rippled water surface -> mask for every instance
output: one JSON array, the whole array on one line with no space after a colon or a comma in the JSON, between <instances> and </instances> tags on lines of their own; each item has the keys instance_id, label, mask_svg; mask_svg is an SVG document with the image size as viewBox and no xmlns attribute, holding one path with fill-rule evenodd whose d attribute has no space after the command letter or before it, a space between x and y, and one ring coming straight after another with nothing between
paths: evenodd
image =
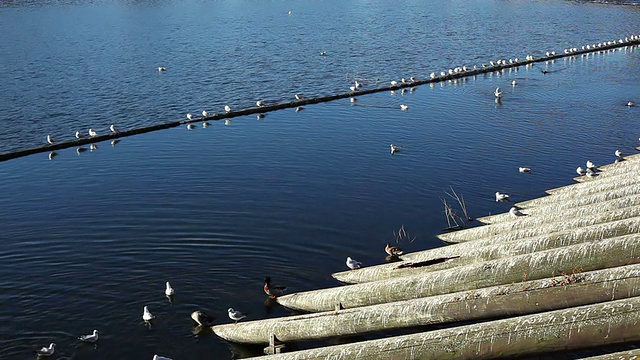
<instances>
[{"instance_id":1,"label":"rippled water surface","mask_svg":"<svg viewBox=\"0 0 640 360\"><path fill-rule=\"evenodd\" d=\"M463 195L473 217L509 210L507 205L493 202L494 191L508 192L517 201L542 195L545 189L570 184L575 168L589 159L599 164L613 162L616 148L630 154L638 144L640 108L624 106L630 100L640 103L640 49L628 47L617 51L565 59L391 94L378 93L360 97L354 106L345 100L270 113L262 120L247 116L189 131L182 127L125 138L115 146L100 142L93 151L61 150L52 160L41 154L0 163L0 359L35 358L34 349L55 341L58 359L151 359L155 353L179 359L224 359L252 354L248 349L231 347L206 331L195 335L189 314L197 308L218 315L217 323L228 323L227 307L248 311L252 320L289 314L280 307L265 307L261 281L268 275L294 292L336 285L329 274L346 269L344 259L349 255L369 266L385 262L384 245L402 225L417 240L400 244L409 252L443 245L434 236L447 226L440 201L450 186ZM405 76L425 77L432 71L555 50L615 39L637 32L640 16L638 7L555 1L188 1L7 1L0 3L0 124L0 153L42 145L47 134L69 140L76 130L106 132L110 123L125 129L183 118L186 112L221 111L225 103L237 108L252 106L256 100L289 101L295 92L310 96L344 92L356 76L372 87ZM75 338L96 328L102 335L97 347L81 345ZM141 317L145 304L158 318L150 329L143 324ZM169 280L178 293L171 304L163 295L164 282ZM504 90L504 101L496 105L492 92L498 86ZM392 157L389 152L391 142L404 148ZM531 174L518 174L519 165L533 167Z\"/></svg>"}]
</instances>

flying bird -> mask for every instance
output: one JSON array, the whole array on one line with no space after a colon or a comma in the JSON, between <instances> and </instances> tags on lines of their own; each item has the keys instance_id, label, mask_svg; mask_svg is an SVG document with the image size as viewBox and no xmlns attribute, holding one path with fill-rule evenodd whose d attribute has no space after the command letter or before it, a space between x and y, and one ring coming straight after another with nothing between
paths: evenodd
<instances>
[{"instance_id":1,"label":"flying bird","mask_svg":"<svg viewBox=\"0 0 640 360\"><path fill-rule=\"evenodd\" d=\"M496 192L495 195L496 202L501 202L508 201L510 196L511 195L509 195L505 193Z\"/></svg>"},{"instance_id":2,"label":"flying bird","mask_svg":"<svg viewBox=\"0 0 640 360\"><path fill-rule=\"evenodd\" d=\"M350 258L352 257L347 257L346 262L347 267L348 267L352 270L358 269L361 268L362 264L354 259Z\"/></svg>"}]
</instances>

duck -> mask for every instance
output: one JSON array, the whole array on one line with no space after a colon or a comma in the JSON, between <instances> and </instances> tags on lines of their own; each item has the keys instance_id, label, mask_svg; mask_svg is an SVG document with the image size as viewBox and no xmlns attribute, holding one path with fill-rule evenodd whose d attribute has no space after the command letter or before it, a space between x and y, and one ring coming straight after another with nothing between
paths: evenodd
<instances>
[{"instance_id":1,"label":"duck","mask_svg":"<svg viewBox=\"0 0 640 360\"><path fill-rule=\"evenodd\" d=\"M385 251L388 255L393 256L397 256L402 255L404 251L398 247L393 245L390 245L390 243L387 243L385 247Z\"/></svg>"},{"instance_id":2,"label":"duck","mask_svg":"<svg viewBox=\"0 0 640 360\"><path fill-rule=\"evenodd\" d=\"M94 329L92 334L86 335L81 335L78 339L84 342L93 343L95 343L98 339L98 330L96 330Z\"/></svg>"},{"instance_id":3,"label":"duck","mask_svg":"<svg viewBox=\"0 0 640 360\"><path fill-rule=\"evenodd\" d=\"M525 216L525 214L523 213L515 207L512 207L509 212L512 217L516 217Z\"/></svg>"},{"instance_id":4,"label":"duck","mask_svg":"<svg viewBox=\"0 0 640 360\"><path fill-rule=\"evenodd\" d=\"M286 286L278 285L272 285L271 283L271 279L270 277L266 277L264 281L264 284L263 289L266 294L270 296L269 297L273 299L283 294L286 289Z\"/></svg>"},{"instance_id":5,"label":"duck","mask_svg":"<svg viewBox=\"0 0 640 360\"><path fill-rule=\"evenodd\" d=\"M346 262L347 267L352 270L353 270L361 268L362 264L361 262L355 260L350 257L347 257Z\"/></svg>"},{"instance_id":6,"label":"duck","mask_svg":"<svg viewBox=\"0 0 640 360\"><path fill-rule=\"evenodd\" d=\"M143 313L143 320L146 322L148 322L154 319L156 317L150 313L147 306L144 306Z\"/></svg>"},{"instance_id":7,"label":"duck","mask_svg":"<svg viewBox=\"0 0 640 360\"><path fill-rule=\"evenodd\" d=\"M586 174L586 170L583 168L579 166L578 168L577 166L576 173L580 176L584 176Z\"/></svg>"},{"instance_id":8,"label":"duck","mask_svg":"<svg viewBox=\"0 0 640 360\"><path fill-rule=\"evenodd\" d=\"M519 167L519 172L522 173L527 173L531 172L531 168L525 167Z\"/></svg>"},{"instance_id":9,"label":"duck","mask_svg":"<svg viewBox=\"0 0 640 360\"><path fill-rule=\"evenodd\" d=\"M50 356L54 354L54 349L56 345L55 343L52 343L48 346L50 347L43 347L35 352L39 355L38 356L46 357Z\"/></svg>"},{"instance_id":10,"label":"duck","mask_svg":"<svg viewBox=\"0 0 640 360\"><path fill-rule=\"evenodd\" d=\"M497 202L501 202L508 201L510 196L511 195L509 195L505 193L501 193L497 191L495 194L496 203Z\"/></svg>"},{"instance_id":11,"label":"duck","mask_svg":"<svg viewBox=\"0 0 640 360\"><path fill-rule=\"evenodd\" d=\"M56 143L54 139L49 135L47 135L47 142L52 145L54 145Z\"/></svg>"},{"instance_id":12,"label":"duck","mask_svg":"<svg viewBox=\"0 0 640 360\"><path fill-rule=\"evenodd\" d=\"M168 296L173 296L175 293L174 289L173 289L168 281L166 282L165 295Z\"/></svg>"},{"instance_id":13,"label":"duck","mask_svg":"<svg viewBox=\"0 0 640 360\"><path fill-rule=\"evenodd\" d=\"M228 311L228 315L230 319L234 320L237 325L237 323L238 321L243 319L246 318L247 314L242 313L241 311L235 310L233 308L229 308Z\"/></svg>"},{"instance_id":14,"label":"duck","mask_svg":"<svg viewBox=\"0 0 640 360\"><path fill-rule=\"evenodd\" d=\"M198 310L191 313L191 317L198 325L203 326L212 326L213 322L215 319L214 317L207 314L199 310Z\"/></svg>"}]
</instances>

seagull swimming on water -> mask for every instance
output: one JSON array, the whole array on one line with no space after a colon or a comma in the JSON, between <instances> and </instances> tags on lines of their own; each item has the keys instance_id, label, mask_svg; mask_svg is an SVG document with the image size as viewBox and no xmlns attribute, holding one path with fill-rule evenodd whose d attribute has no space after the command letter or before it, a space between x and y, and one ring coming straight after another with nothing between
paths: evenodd
<instances>
[{"instance_id":1,"label":"seagull swimming on water","mask_svg":"<svg viewBox=\"0 0 640 360\"><path fill-rule=\"evenodd\" d=\"M50 347L43 347L39 350L36 351L38 355L38 356L42 356L46 357L50 356L54 354L54 349L56 345L55 343L52 343L48 346Z\"/></svg>"},{"instance_id":2,"label":"seagull swimming on water","mask_svg":"<svg viewBox=\"0 0 640 360\"><path fill-rule=\"evenodd\" d=\"M237 323L238 321L244 319L247 315L237 310L232 309L234 308L229 308L228 311L228 315L230 319L234 320L237 325Z\"/></svg>"},{"instance_id":3,"label":"seagull swimming on water","mask_svg":"<svg viewBox=\"0 0 640 360\"><path fill-rule=\"evenodd\" d=\"M390 150L392 155L401 150L401 147L398 146L393 144L390 144Z\"/></svg>"},{"instance_id":4,"label":"seagull swimming on water","mask_svg":"<svg viewBox=\"0 0 640 360\"><path fill-rule=\"evenodd\" d=\"M55 143L55 140L49 135L47 135L47 142L52 145L56 144Z\"/></svg>"},{"instance_id":5,"label":"seagull swimming on water","mask_svg":"<svg viewBox=\"0 0 640 360\"><path fill-rule=\"evenodd\" d=\"M525 167L519 167L519 172L522 173L527 173L531 172L531 168Z\"/></svg>"},{"instance_id":6,"label":"seagull swimming on water","mask_svg":"<svg viewBox=\"0 0 640 360\"><path fill-rule=\"evenodd\" d=\"M166 68L165 67L159 67L156 69L160 72L162 72L166 71Z\"/></svg>"},{"instance_id":7,"label":"seagull swimming on water","mask_svg":"<svg viewBox=\"0 0 640 360\"><path fill-rule=\"evenodd\" d=\"M144 306L143 315L143 320L146 322L148 322L154 319L156 317L150 313L147 306Z\"/></svg>"},{"instance_id":8,"label":"seagull swimming on water","mask_svg":"<svg viewBox=\"0 0 640 360\"><path fill-rule=\"evenodd\" d=\"M86 335L81 335L78 339L84 342L93 343L95 343L98 339L98 330L96 330L94 329L92 334Z\"/></svg>"},{"instance_id":9,"label":"seagull swimming on water","mask_svg":"<svg viewBox=\"0 0 640 360\"><path fill-rule=\"evenodd\" d=\"M496 202L501 202L508 201L510 196L511 195L509 195L505 193L496 192L495 195Z\"/></svg>"},{"instance_id":10,"label":"seagull swimming on water","mask_svg":"<svg viewBox=\"0 0 640 360\"><path fill-rule=\"evenodd\" d=\"M512 86L516 86L517 85L517 81L515 79L511 82Z\"/></svg>"},{"instance_id":11,"label":"seagull swimming on water","mask_svg":"<svg viewBox=\"0 0 640 360\"><path fill-rule=\"evenodd\" d=\"M628 107L632 107L636 105L635 104L633 101L629 101L627 104Z\"/></svg>"},{"instance_id":12,"label":"seagull swimming on water","mask_svg":"<svg viewBox=\"0 0 640 360\"><path fill-rule=\"evenodd\" d=\"M527 215L523 213L515 207L512 207L509 212L512 217L516 217L525 216Z\"/></svg>"},{"instance_id":13,"label":"seagull swimming on water","mask_svg":"<svg viewBox=\"0 0 640 360\"><path fill-rule=\"evenodd\" d=\"M191 317L198 325L203 326L211 326L215 318L199 310L198 310L191 313Z\"/></svg>"},{"instance_id":14,"label":"seagull swimming on water","mask_svg":"<svg viewBox=\"0 0 640 360\"><path fill-rule=\"evenodd\" d=\"M362 264L354 259L350 258L352 257L347 257L346 262L347 267L349 267L349 269L353 270L361 268Z\"/></svg>"},{"instance_id":15,"label":"seagull swimming on water","mask_svg":"<svg viewBox=\"0 0 640 360\"><path fill-rule=\"evenodd\" d=\"M155 354L152 360L172 360L171 358L159 356L160 355Z\"/></svg>"},{"instance_id":16,"label":"seagull swimming on water","mask_svg":"<svg viewBox=\"0 0 640 360\"><path fill-rule=\"evenodd\" d=\"M407 111L409 108L409 106L405 104L401 104L400 107L401 110L403 111Z\"/></svg>"},{"instance_id":17,"label":"seagull swimming on water","mask_svg":"<svg viewBox=\"0 0 640 360\"><path fill-rule=\"evenodd\" d=\"M168 281L166 283L165 295L169 297L169 296L173 296L175 293L174 289L173 289Z\"/></svg>"}]
</instances>

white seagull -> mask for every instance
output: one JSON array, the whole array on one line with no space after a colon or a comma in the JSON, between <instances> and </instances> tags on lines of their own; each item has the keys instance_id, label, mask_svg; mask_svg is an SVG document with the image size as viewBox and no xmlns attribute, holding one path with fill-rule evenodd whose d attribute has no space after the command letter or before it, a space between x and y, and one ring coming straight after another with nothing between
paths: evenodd
<instances>
[{"instance_id":1,"label":"white seagull","mask_svg":"<svg viewBox=\"0 0 640 360\"><path fill-rule=\"evenodd\" d=\"M358 269L361 268L362 264L362 263L355 260L350 257L347 257L346 261L346 265L352 270Z\"/></svg>"},{"instance_id":2,"label":"white seagull","mask_svg":"<svg viewBox=\"0 0 640 360\"><path fill-rule=\"evenodd\" d=\"M229 105L225 105L224 108L225 112L229 113L230 111L231 113L231 107Z\"/></svg>"},{"instance_id":3,"label":"white seagull","mask_svg":"<svg viewBox=\"0 0 640 360\"><path fill-rule=\"evenodd\" d=\"M512 217L516 217L525 216L525 214L523 213L515 207L512 207L509 212Z\"/></svg>"},{"instance_id":4,"label":"white seagull","mask_svg":"<svg viewBox=\"0 0 640 360\"><path fill-rule=\"evenodd\" d=\"M206 118L207 117L209 116L209 113L205 110L202 111L202 116Z\"/></svg>"},{"instance_id":5,"label":"white seagull","mask_svg":"<svg viewBox=\"0 0 640 360\"><path fill-rule=\"evenodd\" d=\"M576 173L580 176L584 176L586 174L586 170L583 168L579 166L578 168L577 166Z\"/></svg>"},{"instance_id":6,"label":"white seagull","mask_svg":"<svg viewBox=\"0 0 640 360\"><path fill-rule=\"evenodd\" d=\"M92 137L96 137L98 135L97 132L90 128L88 132L88 134Z\"/></svg>"},{"instance_id":7,"label":"white seagull","mask_svg":"<svg viewBox=\"0 0 640 360\"><path fill-rule=\"evenodd\" d=\"M409 106L405 104L401 104L400 107L401 110L403 111L407 111L409 108Z\"/></svg>"},{"instance_id":8,"label":"white seagull","mask_svg":"<svg viewBox=\"0 0 640 360\"><path fill-rule=\"evenodd\" d=\"M627 104L628 107L632 107L636 105L635 104L633 101L629 101Z\"/></svg>"},{"instance_id":9,"label":"white seagull","mask_svg":"<svg viewBox=\"0 0 640 360\"><path fill-rule=\"evenodd\" d=\"M94 343L95 342L98 340L98 330L96 330L94 329L92 334L86 335L81 335L78 339L84 342Z\"/></svg>"},{"instance_id":10,"label":"white seagull","mask_svg":"<svg viewBox=\"0 0 640 360\"><path fill-rule=\"evenodd\" d=\"M165 295L169 297L169 296L173 296L175 293L174 289L173 289L168 281L166 283Z\"/></svg>"},{"instance_id":11,"label":"white seagull","mask_svg":"<svg viewBox=\"0 0 640 360\"><path fill-rule=\"evenodd\" d=\"M501 98L502 94L502 92L499 87L497 87L494 92L495 97L497 98Z\"/></svg>"},{"instance_id":12,"label":"white seagull","mask_svg":"<svg viewBox=\"0 0 640 360\"><path fill-rule=\"evenodd\" d=\"M401 150L401 147L398 146L393 144L390 144L390 150L392 155Z\"/></svg>"},{"instance_id":13,"label":"white seagull","mask_svg":"<svg viewBox=\"0 0 640 360\"><path fill-rule=\"evenodd\" d=\"M301 95L297 94L296 94L294 96L296 100L301 100L305 98Z\"/></svg>"},{"instance_id":14,"label":"white seagull","mask_svg":"<svg viewBox=\"0 0 640 360\"><path fill-rule=\"evenodd\" d=\"M234 308L229 308L228 311L228 315L230 319L234 320L237 325L237 323L238 321L244 319L247 315L237 310L232 309Z\"/></svg>"},{"instance_id":15,"label":"white seagull","mask_svg":"<svg viewBox=\"0 0 640 360\"><path fill-rule=\"evenodd\" d=\"M525 167L519 167L519 172L522 173L527 173L531 172L531 168Z\"/></svg>"},{"instance_id":16,"label":"white seagull","mask_svg":"<svg viewBox=\"0 0 640 360\"><path fill-rule=\"evenodd\" d=\"M392 86L396 86L398 83L398 82L394 80L390 82L391 87Z\"/></svg>"},{"instance_id":17,"label":"white seagull","mask_svg":"<svg viewBox=\"0 0 640 360\"><path fill-rule=\"evenodd\" d=\"M623 157L624 155L620 150L616 150L615 152L615 156L619 158Z\"/></svg>"},{"instance_id":18,"label":"white seagull","mask_svg":"<svg viewBox=\"0 0 640 360\"><path fill-rule=\"evenodd\" d=\"M172 360L171 358L160 356L156 354L155 354L153 358L153 360Z\"/></svg>"},{"instance_id":19,"label":"white seagull","mask_svg":"<svg viewBox=\"0 0 640 360\"><path fill-rule=\"evenodd\" d=\"M43 356L47 357L53 355L54 353L54 348L56 344L55 343L52 343L48 346L50 347L43 347L39 350L36 351L38 355L39 356Z\"/></svg>"},{"instance_id":20,"label":"white seagull","mask_svg":"<svg viewBox=\"0 0 640 360\"><path fill-rule=\"evenodd\" d=\"M47 142L52 145L56 144L55 143L55 140L49 135L47 135Z\"/></svg>"},{"instance_id":21,"label":"white seagull","mask_svg":"<svg viewBox=\"0 0 640 360\"><path fill-rule=\"evenodd\" d=\"M496 202L501 202L510 200L509 199L510 195L509 195L505 193L496 192L495 195Z\"/></svg>"},{"instance_id":22,"label":"white seagull","mask_svg":"<svg viewBox=\"0 0 640 360\"><path fill-rule=\"evenodd\" d=\"M587 169L591 169L594 170L596 169L596 165L592 162L589 160L587 160L586 165Z\"/></svg>"},{"instance_id":23,"label":"white seagull","mask_svg":"<svg viewBox=\"0 0 640 360\"><path fill-rule=\"evenodd\" d=\"M511 82L512 86L516 86L517 85L517 81L515 79Z\"/></svg>"},{"instance_id":24,"label":"white seagull","mask_svg":"<svg viewBox=\"0 0 640 360\"><path fill-rule=\"evenodd\" d=\"M162 72L166 71L166 68L165 67L159 67L156 69L160 72Z\"/></svg>"},{"instance_id":25,"label":"white seagull","mask_svg":"<svg viewBox=\"0 0 640 360\"><path fill-rule=\"evenodd\" d=\"M192 120L193 118L192 114L188 113L187 112L186 116L188 120Z\"/></svg>"},{"instance_id":26,"label":"white seagull","mask_svg":"<svg viewBox=\"0 0 640 360\"><path fill-rule=\"evenodd\" d=\"M147 306L144 306L143 315L143 320L146 322L148 322L154 319L156 317L150 313Z\"/></svg>"},{"instance_id":27,"label":"white seagull","mask_svg":"<svg viewBox=\"0 0 640 360\"><path fill-rule=\"evenodd\" d=\"M215 318L203 312L198 310L191 313L191 317L198 325L203 326L211 326Z\"/></svg>"},{"instance_id":28,"label":"white seagull","mask_svg":"<svg viewBox=\"0 0 640 360\"><path fill-rule=\"evenodd\" d=\"M258 107L262 107L266 105L265 104L263 100L259 100L256 102L256 106Z\"/></svg>"},{"instance_id":29,"label":"white seagull","mask_svg":"<svg viewBox=\"0 0 640 360\"><path fill-rule=\"evenodd\" d=\"M77 139L81 139L85 137L78 131L76 131L75 136Z\"/></svg>"},{"instance_id":30,"label":"white seagull","mask_svg":"<svg viewBox=\"0 0 640 360\"><path fill-rule=\"evenodd\" d=\"M110 129L112 133L116 133L119 131L114 127L116 126L112 124L111 126L110 124Z\"/></svg>"}]
</instances>

